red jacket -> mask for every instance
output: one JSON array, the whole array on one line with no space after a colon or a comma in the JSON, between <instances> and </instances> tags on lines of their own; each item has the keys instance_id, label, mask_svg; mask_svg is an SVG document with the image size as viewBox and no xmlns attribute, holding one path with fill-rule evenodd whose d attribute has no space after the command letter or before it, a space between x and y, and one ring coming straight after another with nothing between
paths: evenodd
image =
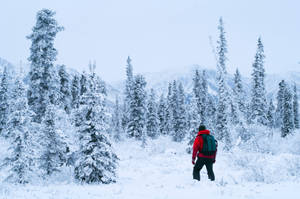
<instances>
[{"instance_id":1,"label":"red jacket","mask_svg":"<svg viewBox=\"0 0 300 199\"><path fill-rule=\"evenodd\" d=\"M213 155L207 156L203 155L200 151L202 150L203 146L203 137L199 135L204 134L210 134L210 131L208 130L201 130L203 131L199 131L196 138L195 139L193 146L192 160L195 160L196 156L206 158L215 159L216 157L216 151Z\"/></svg>"}]
</instances>

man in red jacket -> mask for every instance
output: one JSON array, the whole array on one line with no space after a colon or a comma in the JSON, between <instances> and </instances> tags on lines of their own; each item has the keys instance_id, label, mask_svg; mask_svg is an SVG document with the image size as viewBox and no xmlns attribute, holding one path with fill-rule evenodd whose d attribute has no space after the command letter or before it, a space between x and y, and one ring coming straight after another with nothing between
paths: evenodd
<instances>
[{"instance_id":1,"label":"man in red jacket","mask_svg":"<svg viewBox=\"0 0 300 199\"><path fill-rule=\"evenodd\" d=\"M192 161L193 166L194 164L193 175L193 179L200 181L200 171L204 165L206 166L208 177L212 182L213 180L214 182L215 178L213 170L213 163L215 163L216 153L216 152L212 155L207 156L207 155L202 154L201 151L203 147L203 143L204 141L202 136L200 135L205 134L210 134L210 130L206 130L206 128L204 125L200 125L199 127L199 131L197 136L195 139L193 146ZM196 163L195 162L196 156L198 157Z\"/></svg>"}]
</instances>

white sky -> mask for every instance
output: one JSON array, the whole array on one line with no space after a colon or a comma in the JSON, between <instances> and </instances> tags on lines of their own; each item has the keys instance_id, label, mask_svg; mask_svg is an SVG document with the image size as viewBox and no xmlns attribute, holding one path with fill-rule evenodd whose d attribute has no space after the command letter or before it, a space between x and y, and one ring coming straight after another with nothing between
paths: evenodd
<instances>
[{"instance_id":1,"label":"white sky","mask_svg":"<svg viewBox=\"0 0 300 199\"><path fill-rule=\"evenodd\" d=\"M59 24L65 26L65 31L58 34L55 45L59 53L57 63L80 70L87 70L88 60L97 60L97 71L103 79L111 82L125 78L125 71L126 59L128 55L132 56L134 72L141 73L155 72L169 70L183 70L189 66L196 64L211 68L215 68L215 62L209 43L209 35L216 41L218 18L223 15L229 48L229 56L228 69L231 74L237 66L243 74L249 76L251 72L251 66L255 52L257 39L260 35L265 46L266 60L266 73L281 73L287 71L300 71L300 1L296 0L171 0L25 0L0 0L0 56L15 64L26 61L29 54L30 42L24 37L31 33L31 29L34 25L36 12L43 8L50 8L57 12L56 18Z\"/></svg>"}]
</instances>

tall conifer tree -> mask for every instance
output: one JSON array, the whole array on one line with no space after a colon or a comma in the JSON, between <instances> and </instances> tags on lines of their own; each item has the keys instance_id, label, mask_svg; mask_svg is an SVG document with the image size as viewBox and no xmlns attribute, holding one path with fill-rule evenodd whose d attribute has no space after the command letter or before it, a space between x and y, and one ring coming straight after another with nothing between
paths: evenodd
<instances>
[{"instance_id":1,"label":"tall conifer tree","mask_svg":"<svg viewBox=\"0 0 300 199\"><path fill-rule=\"evenodd\" d=\"M265 76L264 61L265 57L264 52L264 48L260 38L258 38L257 47L257 49L254 62L252 66L253 66L252 78L251 103L251 121L254 122L264 125L268 124L267 123L266 110L267 105L266 96L265 84L264 83Z\"/></svg>"},{"instance_id":2,"label":"tall conifer tree","mask_svg":"<svg viewBox=\"0 0 300 199\"><path fill-rule=\"evenodd\" d=\"M30 55L29 60L31 63L31 68L29 74L28 103L30 107L35 113L35 121L40 123L46 111L47 99L50 99L50 103L56 103L56 94L52 92L54 92L52 83L57 82L57 81L52 79L55 72L54 65L54 61L56 61L57 50L54 47L54 41L56 34L60 31L64 29L59 26L54 18L55 12L47 9L43 9L37 13L36 20L36 24L32 30L32 34L28 36L32 43L30 49Z\"/></svg>"},{"instance_id":3,"label":"tall conifer tree","mask_svg":"<svg viewBox=\"0 0 300 199\"><path fill-rule=\"evenodd\" d=\"M106 184L116 182L116 175L117 161L118 159L112 148L111 143L107 134L107 113L105 99L105 94L101 93L97 93L96 85L94 81L89 80L90 89L83 95L83 99L84 103L80 106L79 111L82 116L82 120L80 125L78 125L79 137L80 142L79 157L76 162L75 167L75 178L80 181L88 184L95 183L102 183Z\"/></svg>"},{"instance_id":4,"label":"tall conifer tree","mask_svg":"<svg viewBox=\"0 0 300 199\"><path fill-rule=\"evenodd\" d=\"M120 141L122 138L122 132L121 127L122 129L121 120L121 111L119 101L119 99L117 95L115 102L115 104L114 111L112 117L112 124L113 136L115 140Z\"/></svg>"},{"instance_id":5,"label":"tall conifer tree","mask_svg":"<svg viewBox=\"0 0 300 199\"><path fill-rule=\"evenodd\" d=\"M80 101L80 77L77 75L75 75L72 81L71 88L71 95L72 99L71 104L72 109L75 109L79 107Z\"/></svg>"},{"instance_id":6,"label":"tall conifer tree","mask_svg":"<svg viewBox=\"0 0 300 199\"><path fill-rule=\"evenodd\" d=\"M2 166L9 167L7 179L5 180L15 183L19 183L24 184L30 182L32 177L36 171L35 165L36 161L36 157L34 157L34 149L36 146L35 140L35 136L31 130L32 126L32 120L31 118L33 114L28 108L27 99L25 88L21 79L17 77L9 104L10 104L11 110L6 118L7 122L7 126L5 130L5 134L9 135L10 147L9 146L10 156L4 159Z\"/></svg>"},{"instance_id":7,"label":"tall conifer tree","mask_svg":"<svg viewBox=\"0 0 300 199\"><path fill-rule=\"evenodd\" d=\"M129 111L130 109L129 121L127 131L129 137L134 137L137 139L141 140L143 135L145 134L144 130L146 129L145 126L146 103L146 92L145 90L146 82L143 76L141 75L136 75L134 79L134 82L132 92L132 98L130 102L130 106Z\"/></svg>"},{"instance_id":8,"label":"tall conifer tree","mask_svg":"<svg viewBox=\"0 0 300 199\"><path fill-rule=\"evenodd\" d=\"M59 77L60 81L60 99L59 99L61 107L68 113L70 113L71 107L72 96L71 95L71 86L70 77L66 70L65 66L63 65L61 65L58 72Z\"/></svg>"},{"instance_id":9,"label":"tall conifer tree","mask_svg":"<svg viewBox=\"0 0 300 199\"><path fill-rule=\"evenodd\" d=\"M229 97L227 88L226 79L227 74L226 67L226 63L227 57L226 59L227 47L227 42L225 37L225 33L224 26L222 18L220 18L219 23L218 30L219 28L219 36L217 52L218 58L217 68L218 70L218 75L217 79L218 85L218 102L216 112L216 132L217 138L224 141L226 146L224 148L229 149L231 145L231 141L229 133L228 124L228 112L229 106L228 97Z\"/></svg>"},{"instance_id":10,"label":"tall conifer tree","mask_svg":"<svg viewBox=\"0 0 300 199\"><path fill-rule=\"evenodd\" d=\"M293 104L294 120L294 124L296 129L299 129L300 125L299 127L299 112L298 97L296 84L294 84L293 91Z\"/></svg>"},{"instance_id":11,"label":"tall conifer tree","mask_svg":"<svg viewBox=\"0 0 300 199\"><path fill-rule=\"evenodd\" d=\"M160 134L163 135L167 134L167 117L166 119L167 111L166 102L164 97L163 94L162 94L159 101L158 108L158 114L159 130Z\"/></svg>"},{"instance_id":12,"label":"tall conifer tree","mask_svg":"<svg viewBox=\"0 0 300 199\"><path fill-rule=\"evenodd\" d=\"M6 136L8 135L3 134L3 129L4 131L7 127L6 125L7 123L7 119L9 112L9 108L10 90L10 78L8 72L7 67L5 67L1 78L0 87L0 135Z\"/></svg>"},{"instance_id":13,"label":"tall conifer tree","mask_svg":"<svg viewBox=\"0 0 300 199\"><path fill-rule=\"evenodd\" d=\"M130 104L132 100L133 85L135 80L134 81L133 72L132 61L130 57L128 56L127 60L126 71L126 75L125 90L124 95L125 95L123 108L122 123L122 124L124 131L127 131L128 123L129 125L130 111Z\"/></svg>"},{"instance_id":14,"label":"tall conifer tree","mask_svg":"<svg viewBox=\"0 0 300 199\"><path fill-rule=\"evenodd\" d=\"M294 121L293 102L293 97L288 85L286 84L284 80L282 80L279 85L280 85L281 89L280 88L279 92L283 92L277 96L281 96L282 98L280 101L280 106L281 106L280 110L281 120L281 136L284 137L292 133L294 128Z\"/></svg>"},{"instance_id":15,"label":"tall conifer tree","mask_svg":"<svg viewBox=\"0 0 300 199\"><path fill-rule=\"evenodd\" d=\"M157 138L159 130L158 120L157 109L156 99L154 89L151 89L149 98L148 99L147 107L146 120L147 135L152 138Z\"/></svg>"}]
</instances>

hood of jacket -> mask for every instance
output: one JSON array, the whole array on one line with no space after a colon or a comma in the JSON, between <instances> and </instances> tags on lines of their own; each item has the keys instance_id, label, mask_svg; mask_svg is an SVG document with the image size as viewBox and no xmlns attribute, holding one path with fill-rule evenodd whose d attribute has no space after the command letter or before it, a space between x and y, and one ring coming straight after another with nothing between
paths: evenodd
<instances>
[{"instance_id":1,"label":"hood of jacket","mask_svg":"<svg viewBox=\"0 0 300 199\"><path fill-rule=\"evenodd\" d=\"M210 131L208 130L201 130L203 131L199 131L197 135L198 136L204 134L210 134Z\"/></svg>"}]
</instances>

